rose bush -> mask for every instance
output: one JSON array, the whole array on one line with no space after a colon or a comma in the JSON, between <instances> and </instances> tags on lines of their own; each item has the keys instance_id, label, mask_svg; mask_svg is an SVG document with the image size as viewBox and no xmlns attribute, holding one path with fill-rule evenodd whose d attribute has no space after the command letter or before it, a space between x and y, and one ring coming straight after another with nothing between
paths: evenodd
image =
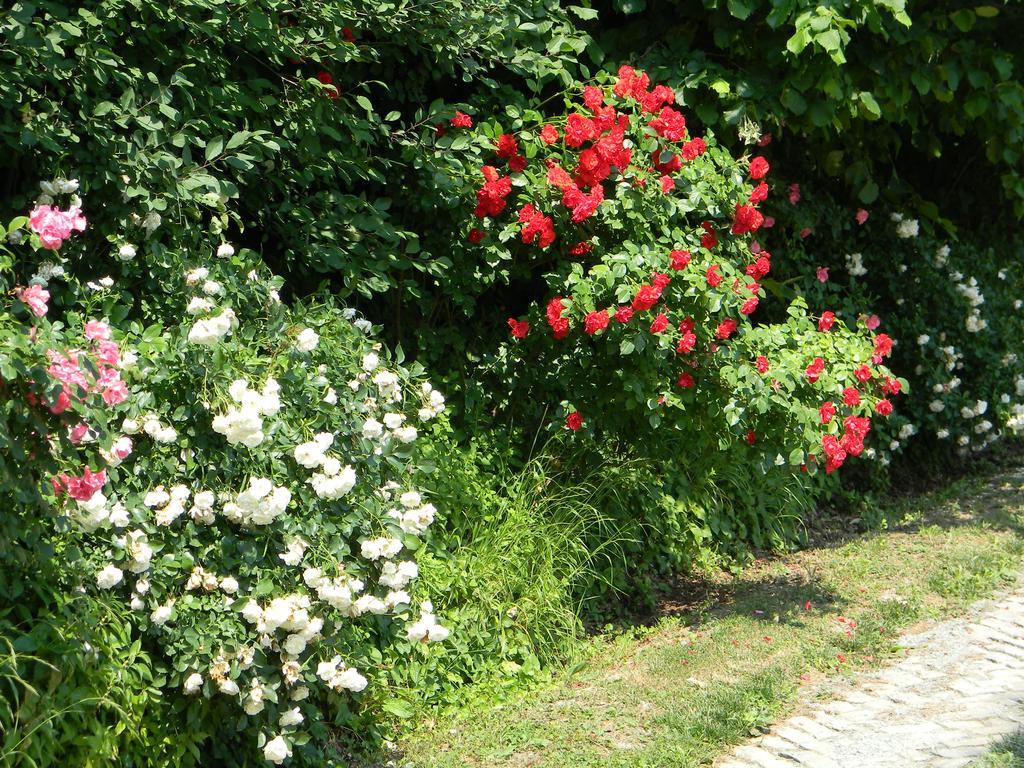
<instances>
[{"instance_id":1,"label":"rose bush","mask_svg":"<svg viewBox=\"0 0 1024 768\"><path fill-rule=\"evenodd\" d=\"M414 600L415 555L438 511L422 492L417 443L421 430L446 409L444 399L423 377L422 368L392 358L373 336L371 323L327 300L289 309L277 297L281 283L250 252L216 244L173 260L184 267L167 290L181 320L141 325L129 319L114 277L79 286L59 264L83 258L60 247L86 221L76 198L66 212L41 201L27 219L16 220L4 231L10 248L34 248L35 259L5 249L4 280L14 280L11 311L3 314L1 371L5 396L3 495L16 515L67 554L58 576L65 588L118 596L130 610L134 637L168 666L156 685L201 720L229 717L237 731L203 747L223 762L247 762L258 746L269 762L316 760L329 728L388 701L370 682L386 683L396 655L417 655L424 644L448 637L428 600Z\"/></svg>"},{"instance_id":2,"label":"rose bush","mask_svg":"<svg viewBox=\"0 0 1024 768\"><path fill-rule=\"evenodd\" d=\"M533 390L541 399L559 391L566 428L644 441L651 428L681 431L693 440L693 450L720 450L726 462L734 451L759 456L766 472L776 464L833 471L850 455L861 455L873 415L883 419L893 412L892 398L905 387L883 364L893 345L886 334L874 335L864 319L847 327L828 312L811 318L804 303L793 303L786 323L754 327L752 320L765 293L761 281L771 272L772 255L750 236L762 227L769 166L763 157L734 159L711 136L690 136L675 93L627 66L606 86L584 86L583 104L561 117L515 126L513 134L492 121L480 128L477 143L485 154L469 240L479 243L485 262L549 263L548 285L555 295L525 318L509 318L512 365L544 372Z\"/></svg>"}]
</instances>

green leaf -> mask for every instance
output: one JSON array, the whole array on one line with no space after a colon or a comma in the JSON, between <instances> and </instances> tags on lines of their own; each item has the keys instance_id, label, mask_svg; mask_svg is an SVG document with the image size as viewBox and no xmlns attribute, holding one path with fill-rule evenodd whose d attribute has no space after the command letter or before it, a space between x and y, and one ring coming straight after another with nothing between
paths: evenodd
<instances>
[{"instance_id":1,"label":"green leaf","mask_svg":"<svg viewBox=\"0 0 1024 768\"><path fill-rule=\"evenodd\" d=\"M372 104L368 98L363 95L357 95L355 98L356 102L368 112L372 112L373 108Z\"/></svg>"},{"instance_id":2,"label":"green leaf","mask_svg":"<svg viewBox=\"0 0 1024 768\"><path fill-rule=\"evenodd\" d=\"M798 55L804 50L810 41L810 36L808 27L804 26L799 28L787 41L786 46L791 53Z\"/></svg>"},{"instance_id":3,"label":"green leaf","mask_svg":"<svg viewBox=\"0 0 1024 768\"><path fill-rule=\"evenodd\" d=\"M208 162L217 156L222 152L224 145L223 137L218 136L213 138L208 141L205 150L205 160Z\"/></svg>"},{"instance_id":4,"label":"green leaf","mask_svg":"<svg viewBox=\"0 0 1024 768\"><path fill-rule=\"evenodd\" d=\"M977 18L972 10L966 9L961 9L950 14L950 17L956 27L962 32L969 32L973 27Z\"/></svg>"},{"instance_id":5,"label":"green leaf","mask_svg":"<svg viewBox=\"0 0 1024 768\"><path fill-rule=\"evenodd\" d=\"M744 21L750 16L754 9L754 2L751 0L728 0L727 5L730 14L739 20Z\"/></svg>"},{"instance_id":6,"label":"green leaf","mask_svg":"<svg viewBox=\"0 0 1024 768\"><path fill-rule=\"evenodd\" d=\"M584 20L590 20L598 18L598 14L597 10L580 6L568 6L568 10L575 14L578 17Z\"/></svg>"},{"instance_id":7,"label":"green leaf","mask_svg":"<svg viewBox=\"0 0 1024 768\"><path fill-rule=\"evenodd\" d=\"M806 101L799 91L791 88L783 92L781 99L782 105L795 115L802 115L806 110L807 106Z\"/></svg>"},{"instance_id":8,"label":"green leaf","mask_svg":"<svg viewBox=\"0 0 1024 768\"><path fill-rule=\"evenodd\" d=\"M871 119L878 119L881 115L881 109L872 93L867 91L861 91L858 95L858 99Z\"/></svg>"}]
</instances>

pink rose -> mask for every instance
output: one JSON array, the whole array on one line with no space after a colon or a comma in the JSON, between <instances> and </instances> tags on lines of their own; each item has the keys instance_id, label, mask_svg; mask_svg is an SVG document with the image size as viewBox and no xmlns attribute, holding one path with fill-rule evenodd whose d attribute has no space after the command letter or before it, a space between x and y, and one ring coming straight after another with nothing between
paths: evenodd
<instances>
[{"instance_id":1,"label":"pink rose","mask_svg":"<svg viewBox=\"0 0 1024 768\"><path fill-rule=\"evenodd\" d=\"M112 445L112 453L117 459L122 460L128 457L133 452L133 444L131 439L126 436L122 436Z\"/></svg>"},{"instance_id":2,"label":"pink rose","mask_svg":"<svg viewBox=\"0 0 1024 768\"><path fill-rule=\"evenodd\" d=\"M880 325L880 319L877 315L873 314L866 319L866 327L870 330L876 330Z\"/></svg>"},{"instance_id":3,"label":"pink rose","mask_svg":"<svg viewBox=\"0 0 1024 768\"><path fill-rule=\"evenodd\" d=\"M91 340L105 341L111 339L111 332L109 326L100 321L91 320L85 323L84 330L85 337Z\"/></svg>"},{"instance_id":4,"label":"pink rose","mask_svg":"<svg viewBox=\"0 0 1024 768\"><path fill-rule=\"evenodd\" d=\"M801 188L799 183L793 183L788 188L788 200L792 205L796 205L801 200Z\"/></svg>"},{"instance_id":5,"label":"pink rose","mask_svg":"<svg viewBox=\"0 0 1024 768\"><path fill-rule=\"evenodd\" d=\"M79 422L78 424L71 428L69 438L72 444L79 444L86 436L88 434L89 428L86 422Z\"/></svg>"},{"instance_id":6,"label":"pink rose","mask_svg":"<svg viewBox=\"0 0 1024 768\"><path fill-rule=\"evenodd\" d=\"M812 234L812 229L809 227L804 227L800 232L800 238L806 238Z\"/></svg>"},{"instance_id":7,"label":"pink rose","mask_svg":"<svg viewBox=\"0 0 1024 768\"><path fill-rule=\"evenodd\" d=\"M48 309L47 303L50 298L50 293L37 285L33 285L26 288L20 288L16 290L16 297L28 306L29 310L37 317L42 317L47 313Z\"/></svg>"},{"instance_id":8,"label":"pink rose","mask_svg":"<svg viewBox=\"0 0 1024 768\"><path fill-rule=\"evenodd\" d=\"M822 267L818 267L816 271L817 280L822 283L827 282L829 278L829 272L828 268Z\"/></svg>"},{"instance_id":9,"label":"pink rose","mask_svg":"<svg viewBox=\"0 0 1024 768\"><path fill-rule=\"evenodd\" d=\"M859 225L863 225L869 218L869 214L867 210L861 208L857 210L855 217L856 220Z\"/></svg>"},{"instance_id":10,"label":"pink rose","mask_svg":"<svg viewBox=\"0 0 1024 768\"><path fill-rule=\"evenodd\" d=\"M97 345L96 352L96 356L98 360L108 365L113 366L120 367L121 362L119 352L119 347L117 343L112 341L100 341Z\"/></svg>"},{"instance_id":11,"label":"pink rose","mask_svg":"<svg viewBox=\"0 0 1024 768\"><path fill-rule=\"evenodd\" d=\"M86 227L86 220L79 207L73 207L66 211L62 211L55 207L47 205L39 205L30 212L29 221L30 228L39 236L43 247L52 250L57 250L74 230L83 231Z\"/></svg>"}]
</instances>

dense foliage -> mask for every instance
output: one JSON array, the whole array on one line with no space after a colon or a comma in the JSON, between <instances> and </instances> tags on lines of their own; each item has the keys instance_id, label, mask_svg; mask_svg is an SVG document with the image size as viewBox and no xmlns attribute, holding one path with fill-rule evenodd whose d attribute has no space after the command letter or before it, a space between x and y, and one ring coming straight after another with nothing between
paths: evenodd
<instances>
[{"instance_id":1,"label":"dense foliage","mask_svg":"<svg viewBox=\"0 0 1024 768\"><path fill-rule=\"evenodd\" d=\"M1024 430L1023 275L1014 217L1024 210L1019 148L1024 108L1018 72L1020 15L1015 6L860 0L818 6L788 2L648 0L332 1L185 2L37 0L0 9L0 290L0 502L0 763L338 765L381 746L392 724L481 680L502 688L571 657L584 619L622 612L621 596L649 600L652 576L730 563L757 548L785 548L801 538L803 513L839 493L885 492L901 468L941 470Z\"/></svg>"}]
</instances>

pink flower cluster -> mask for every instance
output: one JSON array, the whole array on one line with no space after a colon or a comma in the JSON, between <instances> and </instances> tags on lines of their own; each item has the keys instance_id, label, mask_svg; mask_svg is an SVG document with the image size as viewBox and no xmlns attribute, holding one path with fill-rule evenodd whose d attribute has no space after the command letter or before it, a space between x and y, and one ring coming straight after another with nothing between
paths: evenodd
<instances>
[{"instance_id":1,"label":"pink flower cluster","mask_svg":"<svg viewBox=\"0 0 1024 768\"><path fill-rule=\"evenodd\" d=\"M81 501L88 501L105 485L107 477L105 468L95 473L86 465L82 476L78 477L68 475L63 473L51 479L55 493L59 495L65 492L72 498Z\"/></svg>"},{"instance_id":2,"label":"pink flower cluster","mask_svg":"<svg viewBox=\"0 0 1024 768\"><path fill-rule=\"evenodd\" d=\"M48 374L64 386L56 402L50 410L57 415L63 412L71 405L71 398L77 388L86 394L99 393L108 406L116 405L127 399L129 393L118 369L121 363L119 348L116 342L112 341L109 327L104 322L90 321L85 324L84 336L93 342L92 356L97 366L97 375L92 379L80 366L79 359L83 352L79 350L69 350L65 355L53 349L48 351L50 362Z\"/></svg>"},{"instance_id":3,"label":"pink flower cluster","mask_svg":"<svg viewBox=\"0 0 1024 768\"><path fill-rule=\"evenodd\" d=\"M43 247L52 250L57 250L73 231L84 231L86 227L86 220L79 207L73 206L66 211L47 205L40 205L31 211L29 218L29 224L31 228L40 238Z\"/></svg>"}]
</instances>

